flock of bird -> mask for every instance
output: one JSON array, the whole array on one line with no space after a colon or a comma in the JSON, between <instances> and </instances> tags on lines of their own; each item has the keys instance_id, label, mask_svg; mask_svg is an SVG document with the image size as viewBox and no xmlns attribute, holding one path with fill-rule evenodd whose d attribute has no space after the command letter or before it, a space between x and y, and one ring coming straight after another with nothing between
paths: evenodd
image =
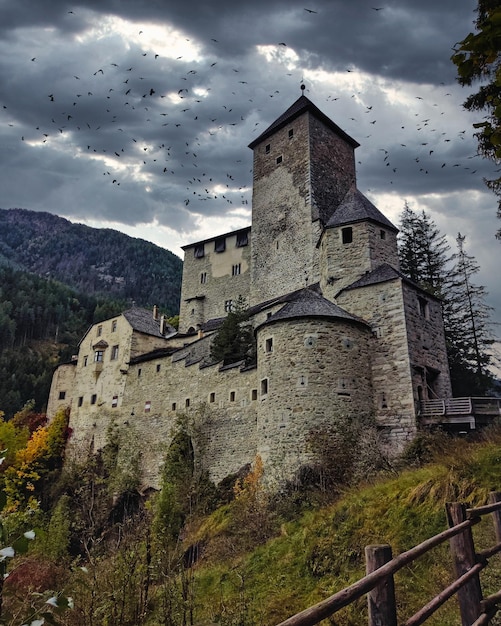
<instances>
[{"instance_id":1,"label":"flock of bird","mask_svg":"<svg viewBox=\"0 0 501 626\"><path fill-rule=\"evenodd\" d=\"M202 71L203 64L188 65L181 55L175 59L167 59L147 48L138 48L137 59L126 63L110 61L85 74L67 71L66 81L55 81L53 87L48 89L39 107L40 119L37 125L21 135L20 140L31 145L51 144L61 138L69 142L80 155L85 153L103 166L103 176L113 185L119 186L134 177L150 180L157 176L183 178L186 190L184 202L186 206L195 201L219 200L229 203L247 204L250 176L241 165L242 159L236 159L228 172L218 172L218 163L208 155L220 150L220 137L226 140L233 135L236 126L243 125L253 133L260 133L268 124L255 120L261 110L253 100L263 102L263 95L273 99L281 94L278 90L255 97L261 85L245 75L241 68L228 66L226 85L230 87L224 104L214 106L210 86L217 80L209 74L217 66L227 62L216 57L205 63L207 74ZM393 183L401 168L415 167L416 173L426 175L435 170L447 167L463 168L474 175L476 168L446 161L440 148L453 141L464 139L465 129L455 137L447 136L440 121L441 112L434 120L417 111L415 128L392 128L388 135L389 144L378 149L389 184ZM328 96L329 116L338 124L348 123L347 132L363 143L359 130L378 124L376 106L362 104L357 94L353 94L353 109L358 116L347 120L335 119L335 103L348 96ZM418 152L407 156L405 151L416 148L415 140L407 145L405 137L410 137L416 130L423 136ZM8 105L3 105L4 123L15 127ZM171 73L165 76L155 64L171 67ZM40 63L36 55L26 61L35 64ZM313 16L318 12L305 7L304 12ZM398 132L403 139L400 143L394 142ZM385 7L371 7L378 14ZM287 47L287 42L278 42L277 47ZM291 103L288 96L281 111ZM74 87L68 89L67 80L73 81ZM211 44L217 46L218 40L212 39ZM289 73L292 82L296 79Z\"/></svg>"}]
</instances>

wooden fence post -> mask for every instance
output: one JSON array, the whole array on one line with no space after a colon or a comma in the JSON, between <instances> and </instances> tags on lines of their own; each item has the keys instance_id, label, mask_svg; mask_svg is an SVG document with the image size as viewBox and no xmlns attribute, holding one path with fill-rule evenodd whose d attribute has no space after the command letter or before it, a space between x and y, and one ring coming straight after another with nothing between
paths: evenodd
<instances>
[{"instance_id":1,"label":"wooden fence post","mask_svg":"<svg viewBox=\"0 0 501 626\"><path fill-rule=\"evenodd\" d=\"M492 513L495 533L497 543L501 543L501 511L499 510ZM501 501L501 492L490 492L489 497L489 504L497 503Z\"/></svg>"},{"instance_id":2,"label":"wooden fence post","mask_svg":"<svg viewBox=\"0 0 501 626\"><path fill-rule=\"evenodd\" d=\"M389 575L383 581L367 594L369 619L368 620L369 626L397 626L396 606L393 575ZM392 551L390 545L371 545L365 547L366 569L366 573L369 574L378 569L385 564L392 560Z\"/></svg>"},{"instance_id":3,"label":"wooden fence post","mask_svg":"<svg viewBox=\"0 0 501 626\"><path fill-rule=\"evenodd\" d=\"M469 626L475 622L481 613L481 607L482 593L480 585L480 580L478 574L467 582L457 593L461 616L462 626ZM453 559L455 574L457 579L468 571L476 564L476 558L472 532L471 528L467 528L463 532L449 540ZM467 520L466 506L461 503L446 503L446 509L449 528Z\"/></svg>"}]
</instances>

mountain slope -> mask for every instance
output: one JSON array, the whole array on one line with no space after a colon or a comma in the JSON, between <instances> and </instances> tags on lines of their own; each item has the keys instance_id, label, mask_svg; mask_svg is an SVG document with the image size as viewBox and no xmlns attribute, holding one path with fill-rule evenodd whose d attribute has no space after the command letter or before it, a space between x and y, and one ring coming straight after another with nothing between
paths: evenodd
<instances>
[{"instance_id":1,"label":"mountain slope","mask_svg":"<svg viewBox=\"0 0 501 626\"><path fill-rule=\"evenodd\" d=\"M134 300L139 306L150 306L157 304L171 314L178 313L182 270L182 261L171 252L153 244L109 229L97 229L74 223L52 214L21 209L0 210L0 264L8 264L18 269L23 269L43 277L57 280L83 292L121 300Z\"/></svg>"}]
</instances>

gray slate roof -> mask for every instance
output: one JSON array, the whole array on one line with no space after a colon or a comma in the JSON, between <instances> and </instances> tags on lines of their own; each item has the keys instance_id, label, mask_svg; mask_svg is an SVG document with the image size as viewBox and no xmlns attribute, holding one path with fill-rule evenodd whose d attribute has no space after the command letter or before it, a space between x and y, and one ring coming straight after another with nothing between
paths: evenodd
<instances>
[{"instance_id":1,"label":"gray slate roof","mask_svg":"<svg viewBox=\"0 0 501 626\"><path fill-rule=\"evenodd\" d=\"M340 226L346 224L360 221L369 220L376 222L394 231L399 231L359 190L352 186L340 204L336 209L326 225L327 228Z\"/></svg>"},{"instance_id":2,"label":"gray slate roof","mask_svg":"<svg viewBox=\"0 0 501 626\"><path fill-rule=\"evenodd\" d=\"M154 320L152 311L136 307L134 307L123 312L123 316L127 319L133 329L139 332L156 337L164 337L176 333L176 329L166 323L166 334L162 335L160 332L160 320Z\"/></svg>"},{"instance_id":3,"label":"gray slate roof","mask_svg":"<svg viewBox=\"0 0 501 626\"><path fill-rule=\"evenodd\" d=\"M308 111L325 124L332 130L355 148L361 145L352 138L319 109L305 96L301 95L299 99L295 102L266 129L261 135L251 142L248 147L252 149L261 142L292 121L304 113Z\"/></svg>"},{"instance_id":4,"label":"gray slate roof","mask_svg":"<svg viewBox=\"0 0 501 626\"><path fill-rule=\"evenodd\" d=\"M389 264L382 264L372 271L368 272L359 279L341 290L342 291L355 289L380 283L387 282L392 280L399 279L406 283L415 289L425 294L431 299L440 300L440 298L428 292L419 285L405 276L405 275Z\"/></svg>"},{"instance_id":5,"label":"gray slate roof","mask_svg":"<svg viewBox=\"0 0 501 626\"><path fill-rule=\"evenodd\" d=\"M307 288L294 292L283 299L287 302L281 309L266 320L261 326L275 322L290 319L295 319L305 317L309 318L314 317L340 319L346 320L357 323L367 325L364 320L349 313L334 303L326 299L316 291L310 288Z\"/></svg>"}]
</instances>

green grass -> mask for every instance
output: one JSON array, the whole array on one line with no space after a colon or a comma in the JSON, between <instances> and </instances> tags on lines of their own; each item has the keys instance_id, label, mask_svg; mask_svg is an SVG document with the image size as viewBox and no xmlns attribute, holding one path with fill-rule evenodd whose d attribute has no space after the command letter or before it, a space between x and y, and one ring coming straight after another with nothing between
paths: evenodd
<instances>
[{"instance_id":1,"label":"green grass","mask_svg":"<svg viewBox=\"0 0 501 626\"><path fill-rule=\"evenodd\" d=\"M461 501L470 506L485 504L491 490L501 490L501 437L496 434L488 442L473 444L458 440L441 454L440 460L419 469L403 471L396 476L370 485L350 489L332 505L304 513L300 519L281 524L278 536L248 552L239 552L237 539L228 534L219 560L217 551L197 565L195 577L195 623L199 626L222 624L229 626L270 626L344 588L364 575L364 547L369 544L386 543L391 545L394 556L446 529L445 502ZM400 622L408 618L452 579L448 545L444 544L396 575L396 590ZM330 624L357 625L367 624L365 598L334 616ZM226 508L223 515L219 512L205 523L205 541L217 543L228 529L227 518L232 512ZM494 557L482 581L485 596L501 587L501 566ZM460 622L454 598L428 623L443 626ZM494 543L491 520L487 518L474 529L478 549Z\"/></svg>"}]
</instances>

